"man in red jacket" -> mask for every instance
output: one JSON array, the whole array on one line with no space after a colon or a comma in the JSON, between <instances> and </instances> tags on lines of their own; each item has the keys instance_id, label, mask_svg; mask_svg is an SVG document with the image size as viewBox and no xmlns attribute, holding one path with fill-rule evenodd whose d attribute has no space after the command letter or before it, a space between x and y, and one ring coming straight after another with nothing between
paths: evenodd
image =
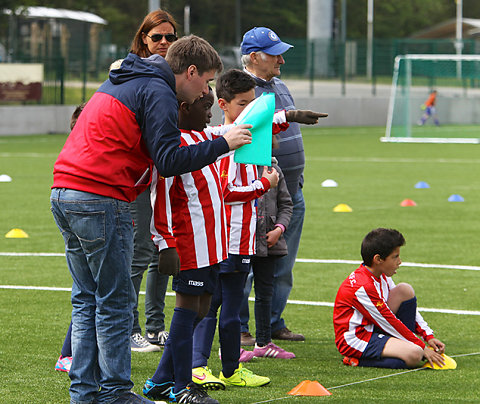
<instances>
[{"instance_id":1,"label":"man in red jacket","mask_svg":"<svg viewBox=\"0 0 480 404\"><path fill-rule=\"evenodd\" d=\"M145 60L130 53L119 68L111 71L109 77L87 103L55 164L51 200L52 213L64 239L68 266L73 279L72 294L72 345L73 361L69 375L71 379L70 395L72 403L134 403L151 402L132 393L130 337L133 318L132 313L135 295L130 276L133 242L133 226L128 204L150 184L153 163L161 175L166 177L196 170L215 161L217 157L250 141L249 126L239 125L222 138L180 148L180 133L177 127L178 100L191 103L208 92L208 84L223 67L217 52L203 38L188 36L174 42L165 59L156 54Z\"/></svg>"}]
</instances>

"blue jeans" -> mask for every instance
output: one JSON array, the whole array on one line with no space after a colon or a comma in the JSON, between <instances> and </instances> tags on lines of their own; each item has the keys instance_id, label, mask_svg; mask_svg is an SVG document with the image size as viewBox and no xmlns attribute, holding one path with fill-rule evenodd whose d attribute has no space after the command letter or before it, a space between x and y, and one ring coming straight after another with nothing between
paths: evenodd
<instances>
[{"instance_id":1,"label":"blue jeans","mask_svg":"<svg viewBox=\"0 0 480 404\"><path fill-rule=\"evenodd\" d=\"M139 314L138 309L138 299L144 272L148 269L146 280L145 308L146 322L145 328L147 333L157 333L165 330L164 318L165 296L168 284L169 276L158 273L158 251L151 238L150 226L152 214L150 198L150 190L148 187L147 190L140 194L135 201L130 203L130 209L134 224L134 246L131 270L131 278L135 289L136 299L133 314L134 316L132 334L142 332L138 319Z\"/></svg>"},{"instance_id":2,"label":"blue jeans","mask_svg":"<svg viewBox=\"0 0 480 404\"><path fill-rule=\"evenodd\" d=\"M72 404L101 403L110 403L132 388L130 339L133 317L132 311L135 300L135 296L130 274L130 269L133 251L133 234L132 221L128 202L79 191L58 188L51 191L51 210L64 239L67 263L73 280L71 299L72 303L72 347L73 361L69 376L71 380L70 393Z\"/></svg>"},{"instance_id":3,"label":"blue jeans","mask_svg":"<svg viewBox=\"0 0 480 404\"><path fill-rule=\"evenodd\" d=\"M292 195L293 211L290 223L288 228L284 235L288 249L288 255L280 258L276 261L274 279L274 288L272 300L272 306L271 329L272 333L286 327L282 314L286 306L289 295L293 285L293 269L297 255L301 237L305 213L305 203L302 189L299 187L296 194Z\"/></svg>"}]
</instances>

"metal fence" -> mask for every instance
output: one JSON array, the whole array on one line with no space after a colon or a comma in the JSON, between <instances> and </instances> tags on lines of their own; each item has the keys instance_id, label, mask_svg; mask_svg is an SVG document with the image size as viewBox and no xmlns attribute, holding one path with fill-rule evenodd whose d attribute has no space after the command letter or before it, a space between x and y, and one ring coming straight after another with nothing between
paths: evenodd
<instances>
[{"instance_id":1,"label":"metal fence","mask_svg":"<svg viewBox=\"0 0 480 404\"><path fill-rule=\"evenodd\" d=\"M391 83L394 59L396 55L413 54L456 54L455 40L419 40L407 39L377 40L373 41L371 71L368 71L367 54L367 42L363 40L341 42L337 41L312 41L284 38L283 40L295 46L284 55L286 63L282 68L282 77L307 79L313 82L320 79L337 80L344 82L363 82L370 83L374 95L376 82ZM78 38L69 42L68 50L62 52L58 51L62 46L60 40L49 43L51 50L45 49L33 56L20 47L8 61L18 63L42 63L44 67L44 82L42 88L42 97L40 101L28 101L23 103L58 104L78 104L89 99L100 83L106 79L111 62L126 55L127 48L119 49L111 45L109 31L97 32L96 41L92 41L87 32L80 29ZM480 54L480 41L463 40L463 54ZM232 61L228 60L225 65L232 66ZM51 55L43 58L42 54Z\"/></svg>"}]
</instances>

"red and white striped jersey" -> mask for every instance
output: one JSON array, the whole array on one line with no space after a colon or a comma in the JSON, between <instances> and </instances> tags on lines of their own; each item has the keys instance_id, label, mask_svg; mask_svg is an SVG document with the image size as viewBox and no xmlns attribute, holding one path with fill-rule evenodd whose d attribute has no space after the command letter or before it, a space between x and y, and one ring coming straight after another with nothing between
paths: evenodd
<instances>
[{"instance_id":1,"label":"red and white striped jersey","mask_svg":"<svg viewBox=\"0 0 480 404\"><path fill-rule=\"evenodd\" d=\"M388 335L417 344L423 349L426 344L406 327L395 315L387 305L389 292L395 285L392 279L382 274L380 278L375 277L363 264L353 272L349 276L341 285L336 296L333 315L333 320L336 346L342 355L359 358L365 350L374 330L374 325L380 328ZM416 333L426 341L433 338L433 332L417 310L416 317Z\"/></svg>"},{"instance_id":2,"label":"red and white striped jersey","mask_svg":"<svg viewBox=\"0 0 480 404\"><path fill-rule=\"evenodd\" d=\"M270 184L268 180L264 178L258 179L257 169L255 165L249 164L235 163L233 154L222 159L219 164L220 167L222 187L225 200L227 220L229 244L229 253L237 255L255 255L255 234L257 218L257 212L256 199L266 193L270 188ZM272 129L272 133L275 134L287 129L290 125L286 121L285 111L283 110L274 114Z\"/></svg>"},{"instance_id":3,"label":"red and white striped jersey","mask_svg":"<svg viewBox=\"0 0 480 404\"><path fill-rule=\"evenodd\" d=\"M226 207L227 223L229 242L229 253L237 255L253 255L255 252L255 234L257 217L256 214L256 198L260 197L270 189L270 183L266 178L258 179L256 166L251 164L242 164L234 162L234 155L221 159L220 165L222 186Z\"/></svg>"},{"instance_id":4,"label":"red and white striped jersey","mask_svg":"<svg viewBox=\"0 0 480 404\"><path fill-rule=\"evenodd\" d=\"M215 264L226 259L228 254L228 245L224 201L218 168L216 164L210 164L202 169L179 176L164 178L160 177L155 173L151 189L151 198L153 213L151 227L154 242L160 250L169 247L176 247L180 258L181 270L200 268ZM182 131L181 147L211 139L217 136L214 129L202 132L190 131ZM221 128L216 126L217 133Z\"/></svg>"}]
</instances>

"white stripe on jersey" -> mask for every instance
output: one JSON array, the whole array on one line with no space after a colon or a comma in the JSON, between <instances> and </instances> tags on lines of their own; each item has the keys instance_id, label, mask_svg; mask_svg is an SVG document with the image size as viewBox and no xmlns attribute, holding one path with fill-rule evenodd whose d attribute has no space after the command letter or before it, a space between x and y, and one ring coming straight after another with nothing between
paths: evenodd
<instances>
[{"instance_id":1,"label":"white stripe on jersey","mask_svg":"<svg viewBox=\"0 0 480 404\"><path fill-rule=\"evenodd\" d=\"M355 292L355 296L356 296L359 302L370 314L373 318L384 331L392 336L402 340L409 341L393 327L378 310L373 303L366 292L363 286ZM385 307L390 310L385 302ZM393 317L395 315L392 313Z\"/></svg>"},{"instance_id":2,"label":"white stripe on jersey","mask_svg":"<svg viewBox=\"0 0 480 404\"><path fill-rule=\"evenodd\" d=\"M159 251L168 248L168 246L164 238L160 235L156 229L155 225L154 214L152 214L150 222L150 230L153 237L153 242L157 247ZM150 188L151 196L150 194L151 202L152 212L155 212L155 209L160 209L156 205L157 195L158 171L154 165L152 172L152 180ZM168 230L173 235L172 226L172 222L170 200L169 198L166 198L166 211L162 213L167 216ZM165 187L166 187L165 194L168 195L168 191L174 181L171 177L168 185L166 182Z\"/></svg>"},{"instance_id":3,"label":"white stripe on jersey","mask_svg":"<svg viewBox=\"0 0 480 404\"><path fill-rule=\"evenodd\" d=\"M368 344L368 341L364 341L356 336L356 330L359 324L361 324L363 320L363 316L357 309L353 308L353 313L349 321L349 331L344 334L345 342L351 347L359 351L363 352L366 348Z\"/></svg>"},{"instance_id":4,"label":"white stripe on jersey","mask_svg":"<svg viewBox=\"0 0 480 404\"><path fill-rule=\"evenodd\" d=\"M188 207L192 221L192 225L194 232L195 247L197 259L200 267L209 266L209 251L208 244L209 236L206 232L206 222L204 221L209 219L204 217L202 207L201 201L198 195L198 191L191 173L186 173L181 176L185 191L188 197ZM209 166L202 168L201 172L204 176L207 183L211 201L213 205L218 206L223 197L218 191L217 182ZM182 132L182 138L188 145L198 143L197 139L193 138L191 134ZM220 220L215 220L215 234L220 234L225 231ZM215 244L217 256L221 257L223 253L221 240ZM200 137L199 132L194 133ZM216 211L221 208L218 207L214 210ZM226 225L226 220L223 221Z\"/></svg>"}]
</instances>

